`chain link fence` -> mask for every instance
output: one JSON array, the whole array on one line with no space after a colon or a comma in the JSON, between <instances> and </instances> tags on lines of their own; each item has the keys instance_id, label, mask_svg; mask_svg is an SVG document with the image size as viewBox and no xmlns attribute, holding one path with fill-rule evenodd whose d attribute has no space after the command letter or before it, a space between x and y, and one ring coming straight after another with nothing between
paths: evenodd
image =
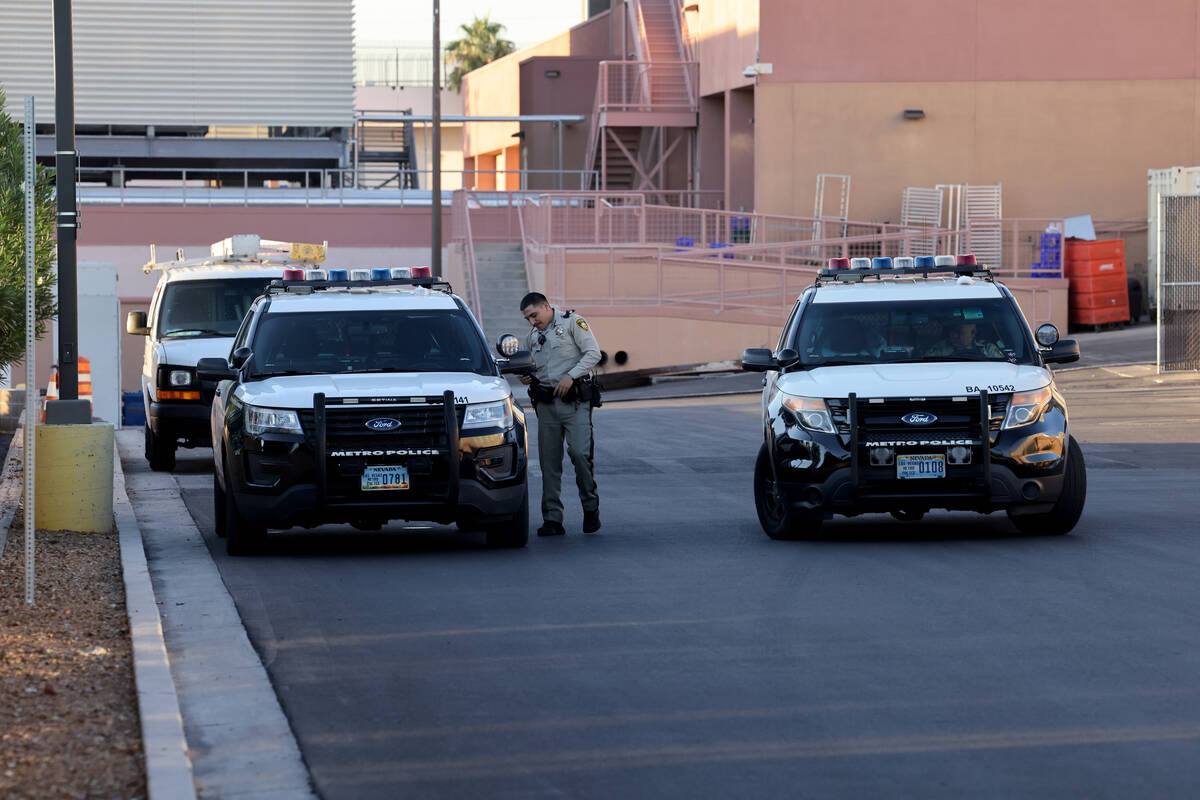
<instances>
[{"instance_id":1,"label":"chain link fence","mask_svg":"<svg viewBox=\"0 0 1200 800\"><path fill-rule=\"evenodd\" d=\"M1200 370L1200 195L1164 196L1160 200L1157 262L1159 266L1157 287L1158 311L1157 367L1159 372Z\"/></svg>"}]
</instances>

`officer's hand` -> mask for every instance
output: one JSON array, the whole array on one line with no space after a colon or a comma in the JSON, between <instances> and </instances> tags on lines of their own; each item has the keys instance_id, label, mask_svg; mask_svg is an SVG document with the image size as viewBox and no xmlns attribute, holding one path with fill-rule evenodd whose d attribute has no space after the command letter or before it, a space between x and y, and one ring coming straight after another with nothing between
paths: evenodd
<instances>
[{"instance_id":1,"label":"officer's hand","mask_svg":"<svg viewBox=\"0 0 1200 800\"><path fill-rule=\"evenodd\" d=\"M564 375L556 385L554 391L554 396L560 398L565 398L574 383L574 379L569 375Z\"/></svg>"},{"instance_id":2,"label":"officer's hand","mask_svg":"<svg viewBox=\"0 0 1200 800\"><path fill-rule=\"evenodd\" d=\"M532 375L522 374L519 377L520 382L525 385L529 385L532 384L534 379Z\"/></svg>"}]
</instances>

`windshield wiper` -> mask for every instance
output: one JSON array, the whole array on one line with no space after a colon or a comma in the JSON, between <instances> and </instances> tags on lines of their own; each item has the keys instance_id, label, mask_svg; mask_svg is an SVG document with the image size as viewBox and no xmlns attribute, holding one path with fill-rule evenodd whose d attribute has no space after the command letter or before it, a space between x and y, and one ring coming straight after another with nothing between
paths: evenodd
<instances>
[{"instance_id":1,"label":"windshield wiper","mask_svg":"<svg viewBox=\"0 0 1200 800\"><path fill-rule=\"evenodd\" d=\"M173 330L162 334L162 338L168 338L174 336L207 335L212 335L232 337L236 333L230 333L213 329L201 329L183 329Z\"/></svg>"},{"instance_id":2,"label":"windshield wiper","mask_svg":"<svg viewBox=\"0 0 1200 800\"><path fill-rule=\"evenodd\" d=\"M283 370L281 371L275 371L259 373L255 373L251 376L251 380L259 380L276 377L285 376L310 375L317 374L311 371L303 370Z\"/></svg>"},{"instance_id":3,"label":"windshield wiper","mask_svg":"<svg viewBox=\"0 0 1200 800\"><path fill-rule=\"evenodd\" d=\"M820 362L806 363L805 366L814 368L819 367L835 366L858 365L877 365L882 362L873 361L851 360L829 360Z\"/></svg>"},{"instance_id":4,"label":"windshield wiper","mask_svg":"<svg viewBox=\"0 0 1200 800\"><path fill-rule=\"evenodd\" d=\"M918 358L893 360L883 363L933 363L956 362L1000 362L1004 360L1000 359L995 359L982 356L960 356L948 355L946 356L930 356Z\"/></svg>"}]
</instances>

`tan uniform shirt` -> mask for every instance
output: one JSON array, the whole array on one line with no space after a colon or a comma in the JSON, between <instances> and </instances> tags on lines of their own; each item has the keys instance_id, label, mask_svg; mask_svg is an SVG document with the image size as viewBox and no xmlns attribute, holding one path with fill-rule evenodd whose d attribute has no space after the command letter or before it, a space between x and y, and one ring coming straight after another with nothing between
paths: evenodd
<instances>
[{"instance_id":1,"label":"tan uniform shirt","mask_svg":"<svg viewBox=\"0 0 1200 800\"><path fill-rule=\"evenodd\" d=\"M553 320L543 332L532 327L527 341L536 363L536 378L543 384L556 384L565 375L570 375L574 380L587 376L599 361L601 356L599 345L586 320L572 311L559 312L555 309Z\"/></svg>"}]
</instances>

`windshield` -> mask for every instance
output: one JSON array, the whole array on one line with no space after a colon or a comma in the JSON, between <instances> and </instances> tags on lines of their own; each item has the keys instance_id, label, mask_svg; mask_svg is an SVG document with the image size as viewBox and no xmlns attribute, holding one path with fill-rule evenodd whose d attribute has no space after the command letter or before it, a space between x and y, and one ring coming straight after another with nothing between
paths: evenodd
<instances>
[{"instance_id":1,"label":"windshield","mask_svg":"<svg viewBox=\"0 0 1200 800\"><path fill-rule=\"evenodd\" d=\"M909 362L964 361L999 361L1024 364L1036 364L1023 319L1006 298L987 299L858 303L812 303L806 309L791 347L800 354L800 363L807 366Z\"/></svg>"},{"instance_id":2,"label":"windshield","mask_svg":"<svg viewBox=\"0 0 1200 800\"><path fill-rule=\"evenodd\" d=\"M158 338L193 337L233 337L237 332L244 316L254 299L263 293L271 278L239 278L234 279L182 281L166 284L161 302L158 326Z\"/></svg>"},{"instance_id":3,"label":"windshield","mask_svg":"<svg viewBox=\"0 0 1200 800\"><path fill-rule=\"evenodd\" d=\"M469 316L458 309L433 311L404 310L285 313L266 313L257 325L252 343L251 375L258 378L285 374L326 374L372 372L465 372L493 374L493 364Z\"/></svg>"}]
</instances>

